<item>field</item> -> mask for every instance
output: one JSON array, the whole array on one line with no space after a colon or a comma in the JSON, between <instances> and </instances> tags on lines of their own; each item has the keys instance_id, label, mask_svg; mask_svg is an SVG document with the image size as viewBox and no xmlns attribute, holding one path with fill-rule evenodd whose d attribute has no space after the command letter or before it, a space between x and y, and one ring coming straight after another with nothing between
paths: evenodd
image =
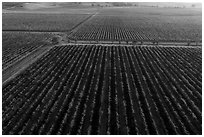
<instances>
[{"instance_id":1,"label":"field","mask_svg":"<svg viewBox=\"0 0 204 137\"><path fill-rule=\"evenodd\" d=\"M53 34L41 33L43 34L35 33L20 33L22 32L16 33L11 33L3 32L2 35L2 68L3 70L8 67L12 65L17 61L29 54L39 48L44 47L42 46L47 46L52 44L51 41L53 36L51 35Z\"/></svg>"},{"instance_id":2,"label":"field","mask_svg":"<svg viewBox=\"0 0 204 137\"><path fill-rule=\"evenodd\" d=\"M137 8L139 9L131 8L112 8L114 9L101 10L98 14L88 21L81 26L76 32L69 36L71 38L69 39L80 40L105 41L132 41L136 42L141 41L164 42L175 42L196 41L200 42L202 38L201 21L201 16L198 12L194 11L191 13L189 13L180 9L168 10L168 12L161 12L160 9L148 9Z\"/></svg>"},{"instance_id":3,"label":"field","mask_svg":"<svg viewBox=\"0 0 204 137\"><path fill-rule=\"evenodd\" d=\"M76 14L78 15L72 14L62 14L54 13L56 14L41 13L35 14L37 13L18 13L17 15L14 13L6 13L8 14L3 14L2 19L4 20L2 23L2 27L3 31L39 31L58 32L62 32L62 31L66 32L70 31L73 27L82 22L87 18L91 16L92 15L86 14Z\"/></svg>"},{"instance_id":4,"label":"field","mask_svg":"<svg viewBox=\"0 0 204 137\"><path fill-rule=\"evenodd\" d=\"M202 135L202 129L202 10L198 8L199 4L185 6L177 7L160 7L155 2L153 8L143 3L123 6L131 3L95 3L89 2L55 3L25 2L23 3L2 3L2 18L2 135L9 135ZM113 6L118 4L122 6Z\"/></svg>"},{"instance_id":5,"label":"field","mask_svg":"<svg viewBox=\"0 0 204 137\"><path fill-rule=\"evenodd\" d=\"M152 47L123 47L118 46L114 47L107 46L81 45L82 46L69 45L54 48L9 83L3 87L3 102L2 107L3 121L3 134L102 134L201 134L201 117L202 107L201 100L202 96L201 59L201 49L193 48L174 48Z\"/></svg>"}]
</instances>

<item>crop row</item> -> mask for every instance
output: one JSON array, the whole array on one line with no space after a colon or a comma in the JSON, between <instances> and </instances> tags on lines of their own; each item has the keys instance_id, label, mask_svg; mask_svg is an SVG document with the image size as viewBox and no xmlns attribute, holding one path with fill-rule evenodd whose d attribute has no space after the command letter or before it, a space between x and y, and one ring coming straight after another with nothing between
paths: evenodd
<instances>
[{"instance_id":1,"label":"crop row","mask_svg":"<svg viewBox=\"0 0 204 137\"><path fill-rule=\"evenodd\" d=\"M87 40L104 41L102 40L111 41L155 41L174 42L197 41L201 41L202 33L201 29L201 25L197 24L187 17L181 17L183 21L177 17L173 17L155 16L151 16L143 15L137 14L133 16L119 16L121 15L109 16L99 15L95 16L90 20L84 23L75 33L70 36L71 39L80 40Z\"/></svg>"},{"instance_id":2,"label":"crop row","mask_svg":"<svg viewBox=\"0 0 204 137\"><path fill-rule=\"evenodd\" d=\"M118 46L70 45L68 46L55 47L45 54L36 62L4 86L2 92L2 130L3 134L202 134L202 104L201 49L197 48L153 47L128 47Z\"/></svg>"}]
</instances>

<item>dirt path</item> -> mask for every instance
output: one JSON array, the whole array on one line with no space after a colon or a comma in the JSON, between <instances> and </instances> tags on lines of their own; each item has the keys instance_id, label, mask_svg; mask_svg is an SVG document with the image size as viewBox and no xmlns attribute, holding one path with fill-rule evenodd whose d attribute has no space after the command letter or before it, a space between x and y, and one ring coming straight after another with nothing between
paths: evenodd
<instances>
[{"instance_id":1,"label":"dirt path","mask_svg":"<svg viewBox=\"0 0 204 137\"><path fill-rule=\"evenodd\" d=\"M94 44L90 43L92 44L88 43L67 43L69 44L64 43L60 45L57 46L61 46L76 45L89 45L104 46L133 46L148 47L168 47L183 48L202 48L202 46L189 46L175 45L135 45L127 44L129 45L125 44L102 44L98 43L100 44L96 44L92 43Z\"/></svg>"},{"instance_id":2,"label":"dirt path","mask_svg":"<svg viewBox=\"0 0 204 137\"><path fill-rule=\"evenodd\" d=\"M28 66L36 61L41 57L54 46L44 46L46 47L42 47L34 51L22 59L16 62L11 66L4 70L3 69L2 76L2 81L3 85L7 82L9 81L22 71L26 69Z\"/></svg>"}]
</instances>

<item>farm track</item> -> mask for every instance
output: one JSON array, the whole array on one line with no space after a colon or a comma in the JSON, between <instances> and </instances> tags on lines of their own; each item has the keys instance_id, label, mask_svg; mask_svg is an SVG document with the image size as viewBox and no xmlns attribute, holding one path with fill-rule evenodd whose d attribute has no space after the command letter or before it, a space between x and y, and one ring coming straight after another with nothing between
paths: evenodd
<instances>
[{"instance_id":1,"label":"farm track","mask_svg":"<svg viewBox=\"0 0 204 137\"><path fill-rule=\"evenodd\" d=\"M151 45L153 44L148 45L142 44L144 45L139 45L125 44L92 44L78 43L63 43L60 45L57 46L61 46L76 45L88 45L93 46L91 45L100 46L117 46L115 47L120 46L122 46L133 47L131 46L135 47L133 46L138 47L165 47L180 48L196 48L200 49L203 47L199 46L191 46L177 45L167 45L169 44L165 45Z\"/></svg>"},{"instance_id":2,"label":"farm track","mask_svg":"<svg viewBox=\"0 0 204 137\"><path fill-rule=\"evenodd\" d=\"M45 50L34 62L18 75L3 85L2 94L2 134L84 134L145 134L177 134L181 135L188 134L202 134L202 82L201 57L201 48L191 47L186 47L156 46L152 47L146 46L130 46L78 45L76 44L64 46L62 43ZM31 60L35 53L29 58Z\"/></svg>"},{"instance_id":3,"label":"farm track","mask_svg":"<svg viewBox=\"0 0 204 137\"><path fill-rule=\"evenodd\" d=\"M142 45L141 43L132 43L132 42L131 40L128 44L124 41L123 40L120 44L119 41L107 41L109 40L105 41L91 41L87 40L86 42L86 40L82 41L76 40L77 41L73 40L70 40L70 43L73 44L93 44L100 45L98 44L115 45L141 45L156 46L162 46L160 45L165 46L167 45L176 46L174 47L179 46L183 46L192 47L190 46L194 47L192 46L197 47L201 47L202 45L202 43L201 42L196 44L195 42L191 42L188 46L188 41L177 41L173 42L167 41L158 41L158 44L153 44L153 41L143 41Z\"/></svg>"}]
</instances>

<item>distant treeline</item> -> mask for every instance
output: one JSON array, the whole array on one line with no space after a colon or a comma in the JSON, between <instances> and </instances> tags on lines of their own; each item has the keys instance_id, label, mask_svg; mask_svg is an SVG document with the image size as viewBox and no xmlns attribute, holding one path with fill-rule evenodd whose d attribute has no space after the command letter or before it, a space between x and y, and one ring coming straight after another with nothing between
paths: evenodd
<instances>
[{"instance_id":1,"label":"distant treeline","mask_svg":"<svg viewBox=\"0 0 204 137\"><path fill-rule=\"evenodd\" d=\"M137 6L137 4L128 3L122 2L113 2L112 5L115 6Z\"/></svg>"}]
</instances>

